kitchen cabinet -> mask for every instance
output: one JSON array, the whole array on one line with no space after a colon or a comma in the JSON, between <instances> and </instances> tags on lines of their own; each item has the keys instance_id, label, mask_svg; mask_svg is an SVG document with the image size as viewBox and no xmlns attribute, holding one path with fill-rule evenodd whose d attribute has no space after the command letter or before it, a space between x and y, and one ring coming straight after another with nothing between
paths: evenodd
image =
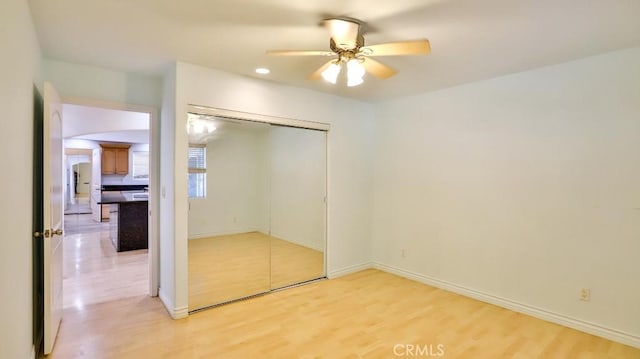
<instances>
[{"instance_id":1,"label":"kitchen cabinet","mask_svg":"<svg viewBox=\"0 0 640 359\"><path fill-rule=\"evenodd\" d=\"M109 221L110 211L110 205L103 205L105 204L101 205L101 218L102 222L107 222Z\"/></svg>"},{"instance_id":2,"label":"kitchen cabinet","mask_svg":"<svg viewBox=\"0 0 640 359\"><path fill-rule=\"evenodd\" d=\"M101 200L101 205L110 207L109 225L110 229L110 238L117 252L148 248L148 192L126 191L107 191L103 193Z\"/></svg>"},{"instance_id":3,"label":"kitchen cabinet","mask_svg":"<svg viewBox=\"0 0 640 359\"><path fill-rule=\"evenodd\" d=\"M148 249L148 201L133 201L131 202L123 202L111 204L110 231L110 238L117 252L141 249Z\"/></svg>"},{"instance_id":4,"label":"kitchen cabinet","mask_svg":"<svg viewBox=\"0 0 640 359\"><path fill-rule=\"evenodd\" d=\"M126 175L129 171L129 145L102 145L102 156L101 160L102 174L111 174Z\"/></svg>"}]
</instances>

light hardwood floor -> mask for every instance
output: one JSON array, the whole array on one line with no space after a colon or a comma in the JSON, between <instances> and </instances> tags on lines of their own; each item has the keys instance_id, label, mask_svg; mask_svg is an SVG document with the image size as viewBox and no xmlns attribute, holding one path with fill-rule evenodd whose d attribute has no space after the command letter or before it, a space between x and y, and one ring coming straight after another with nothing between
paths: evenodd
<instances>
[{"instance_id":1,"label":"light hardwood floor","mask_svg":"<svg viewBox=\"0 0 640 359\"><path fill-rule=\"evenodd\" d=\"M199 312L181 320L171 320L159 300L145 296L127 298L119 301L88 305L83 310L73 307L65 309L64 318L52 358L345 358L389 358L412 357L405 354L408 344L432 349L432 353L438 353L438 345L442 345L444 358L640 358L640 350L507 310L376 270L366 270L347 276L289 289Z\"/></svg>"},{"instance_id":2,"label":"light hardwood floor","mask_svg":"<svg viewBox=\"0 0 640 359\"><path fill-rule=\"evenodd\" d=\"M324 276L324 253L300 245L258 232L250 232L189 240L189 310L193 310L294 284Z\"/></svg>"},{"instance_id":3,"label":"light hardwood floor","mask_svg":"<svg viewBox=\"0 0 640 359\"><path fill-rule=\"evenodd\" d=\"M87 305L143 295L148 294L148 259L147 250L141 250L122 252L116 252L109 238L109 224L94 222L89 214L65 215L65 234L63 244L63 297L64 307L72 307L83 308Z\"/></svg>"}]
</instances>

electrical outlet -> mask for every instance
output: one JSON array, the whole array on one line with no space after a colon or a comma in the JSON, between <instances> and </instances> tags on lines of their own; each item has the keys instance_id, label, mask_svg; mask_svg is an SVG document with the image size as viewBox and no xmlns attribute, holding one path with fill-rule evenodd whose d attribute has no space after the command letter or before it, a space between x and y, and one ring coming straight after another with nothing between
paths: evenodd
<instances>
[{"instance_id":1,"label":"electrical outlet","mask_svg":"<svg viewBox=\"0 0 640 359\"><path fill-rule=\"evenodd\" d=\"M583 301L590 301L590 289L587 288L583 288L580 293L580 300Z\"/></svg>"},{"instance_id":2,"label":"electrical outlet","mask_svg":"<svg viewBox=\"0 0 640 359\"><path fill-rule=\"evenodd\" d=\"M406 251L405 249L401 249L401 257L405 258L406 256Z\"/></svg>"}]
</instances>

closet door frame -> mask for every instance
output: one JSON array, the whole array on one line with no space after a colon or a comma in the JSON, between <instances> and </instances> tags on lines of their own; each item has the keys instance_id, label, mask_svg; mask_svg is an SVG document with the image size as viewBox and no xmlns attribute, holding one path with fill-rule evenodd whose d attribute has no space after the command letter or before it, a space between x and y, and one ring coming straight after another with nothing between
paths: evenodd
<instances>
[{"instance_id":1,"label":"closet door frame","mask_svg":"<svg viewBox=\"0 0 640 359\"><path fill-rule=\"evenodd\" d=\"M324 226L323 230L324 244L324 276L319 278L308 280L311 281L327 277L327 267L329 252L328 240L329 216L328 194L329 192L329 148L328 133L330 130L330 124L326 123L287 118L223 109L191 104L188 104L187 111L189 113L199 115L205 115L227 119L264 123L272 125L289 127L320 131L325 132L324 136L325 148L325 166L324 191L325 195L324 200ZM306 283L307 282L305 282L291 285L294 286ZM277 289L278 291L286 287Z\"/></svg>"},{"instance_id":2,"label":"closet door frame","mask_svg":"<svg viewBox=\"0 0 640 359\"><path fill-rule=\"evenodd\" d=\"M188 107L188 112L194 114L207 115L224 118L264 123L313 130L326 131L330 131L330 125L325 123L278 117L230 110L214 108L189 104Z\"/></svg>"}]
</instances>

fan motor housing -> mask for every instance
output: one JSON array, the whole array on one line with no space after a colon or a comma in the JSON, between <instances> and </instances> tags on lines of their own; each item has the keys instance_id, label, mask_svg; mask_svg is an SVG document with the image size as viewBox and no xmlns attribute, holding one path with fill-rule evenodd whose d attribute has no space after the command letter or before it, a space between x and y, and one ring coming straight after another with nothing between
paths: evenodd
<instances>
[{"instance_id":1,"label":"fan motor housing","mask_svg":"<svg viewBox=\"0 0 640 359\"><path fill-rule=\"evenodd\" d=\"M356 42L355 47L347 46L349 47L343 47L338 45L333 38L330 38L330 49L334 52L338 54L345 53L343 52L348 52L357 53L360 48L364 46L364 37L360 34L356 37ZM342 44L340 45L344 45L346 44Z\"/></svg>"}]
</instances>

